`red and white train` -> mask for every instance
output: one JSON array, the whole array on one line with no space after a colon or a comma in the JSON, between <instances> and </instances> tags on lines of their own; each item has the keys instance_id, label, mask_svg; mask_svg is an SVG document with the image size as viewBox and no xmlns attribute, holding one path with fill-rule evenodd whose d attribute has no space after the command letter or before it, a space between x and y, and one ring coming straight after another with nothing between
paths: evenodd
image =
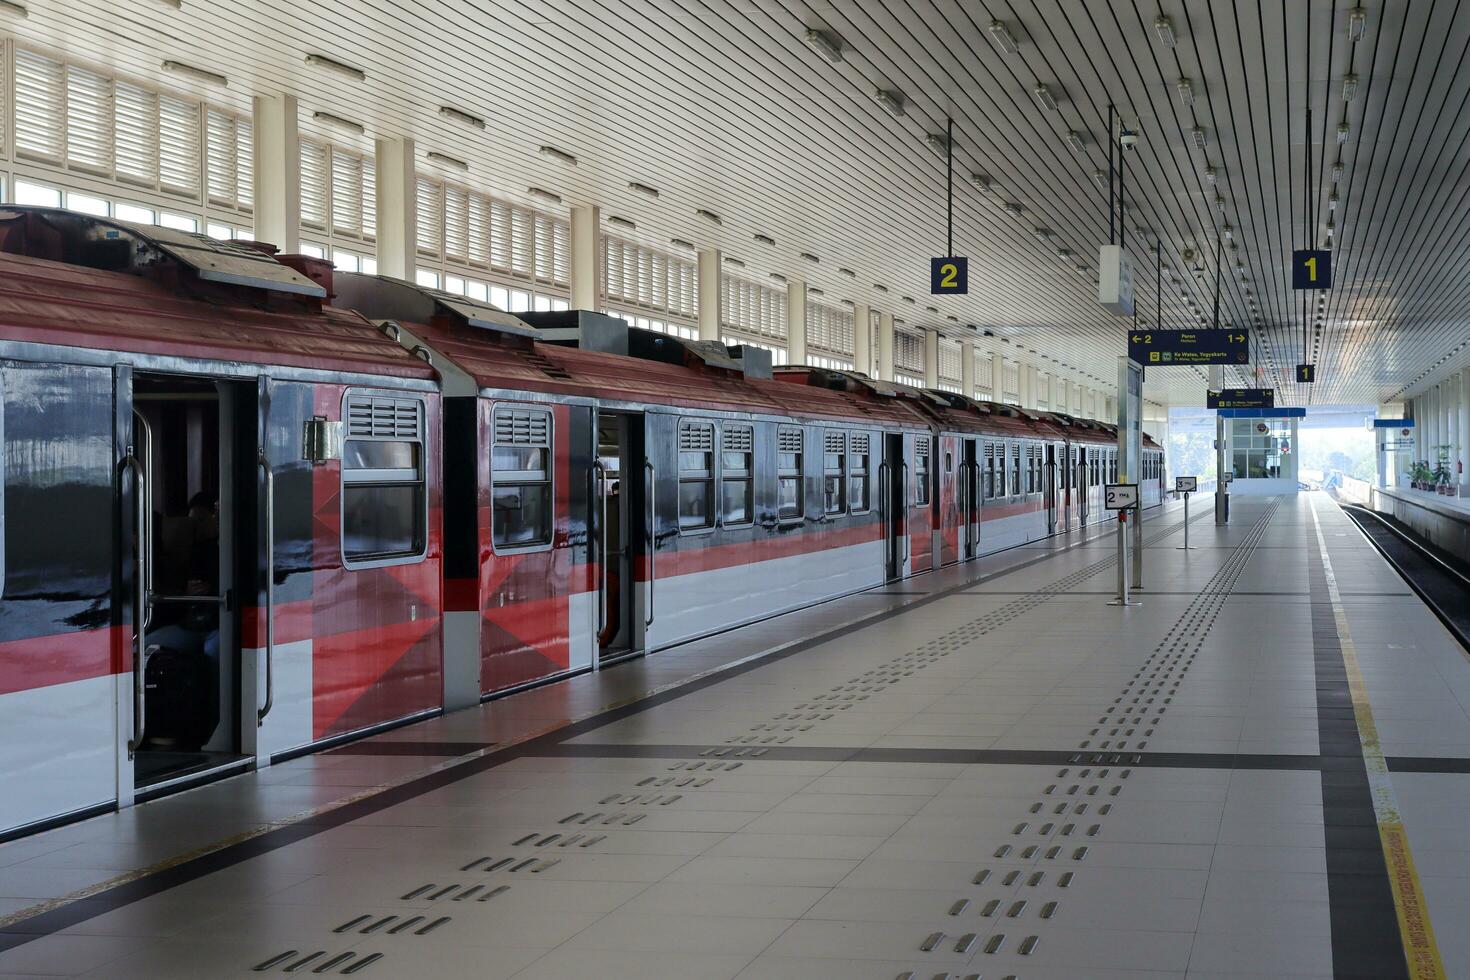
<instances>
[{"instance_id":1,"label":"red and white train","mask_svg":"<svg viewBox=\"0 0 1470 980\"><path fill-rule=\"evenodd\" d=\"M1103 424L873 381L858 374L805 367L771 369L768 353L629 329L623 321L591 312L518 316L395 280L337 273L320 260L56 210L0 207L0 518L5 532L0 597L0 839L318 747L1105 519L1100 487L1116 478L1116 432ZM1144 506L1162 500L1163 450L1146 439Z\"/></svg>"}]
</instances>

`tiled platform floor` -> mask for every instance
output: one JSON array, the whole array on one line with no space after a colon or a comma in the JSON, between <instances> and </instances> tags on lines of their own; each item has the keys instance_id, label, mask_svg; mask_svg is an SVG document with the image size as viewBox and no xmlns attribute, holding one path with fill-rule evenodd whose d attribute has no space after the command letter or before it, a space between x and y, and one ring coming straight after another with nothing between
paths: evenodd
<instances>
[{"instance_id":1,"label":"tiled platform floor","mask_svg":"<svg viewBox=\"0 0 1470 980\"><path fill-rule=\"evenodd\" d=\"M1177 507L1152 515L1144 605L1108 607L1114 572L1111 534L1017 550L498 702L1 847L0 851L0 976L207 978L287 976L702 978L1088 977L1405 976L1401 948L1343 665L1356 655L1448 976L1470 976L1470 760L1470 661L1327 497L1235 500L1233 526L1218 530L1195 508L1191 551L1181 551ZM1345 621L1335 622L1319 540L1331 563Z\"/></svg>"}]
</instances>

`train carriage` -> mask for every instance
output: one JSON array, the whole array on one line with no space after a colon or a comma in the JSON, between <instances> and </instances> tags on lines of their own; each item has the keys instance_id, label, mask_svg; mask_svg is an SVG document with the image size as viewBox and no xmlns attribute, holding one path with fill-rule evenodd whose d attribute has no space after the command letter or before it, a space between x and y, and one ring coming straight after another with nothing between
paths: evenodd
<instances>
[{"instance_id":1,"label":"train carriage","mask_svg":"<svg viewBox=\"0 0 1470 980\"><path fill-rule=\"evenodd\" d=\"M0 210L0 392L3 396L4 559L0 619L0 835L136 799L202 776L270 762L272 757L434 710L439 704L438 396L433 372L356 315L322 308L323 288L261 251L158 228L127 225L71 213L8 206Z\"/></svg>"}]
</instances>

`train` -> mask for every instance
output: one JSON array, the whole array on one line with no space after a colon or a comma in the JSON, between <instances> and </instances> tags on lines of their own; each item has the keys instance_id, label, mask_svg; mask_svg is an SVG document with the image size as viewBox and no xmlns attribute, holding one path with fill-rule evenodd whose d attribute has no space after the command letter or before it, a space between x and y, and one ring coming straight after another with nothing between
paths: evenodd
<instances>
[{"instance_id":1,"label":"train","mask_svg":"<svg viewBox=\"0 0 1470 980\"><path fill-rule=\"evenodd\" d=\"M321 259L58 209L0 206L0 521L0 779L0 841L416 720L1108 519L1101 488L1117 478L1117 430L1103 423L878 381L857 372L771 364L769 351L643 331L597 310L511 315L492 306L391 278L340 272ZM1163 501L1164 450L1146 437L1140 495L1146 508Z\"/></svg>"}]
</instances>

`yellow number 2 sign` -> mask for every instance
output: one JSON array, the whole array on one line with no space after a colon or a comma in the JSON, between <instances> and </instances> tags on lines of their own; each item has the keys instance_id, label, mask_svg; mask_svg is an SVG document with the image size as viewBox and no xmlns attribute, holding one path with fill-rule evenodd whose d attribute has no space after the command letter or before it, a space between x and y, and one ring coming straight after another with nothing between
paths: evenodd
<instances>
[{"instance_id":1,"label":"yellow number 2 sign","mask_svg":"<svg viewBox=\"0 0 1470 980\"><path fill-rule=\"evenodd\" d=\"M931 294L945 294L962 295L968 293L968 261L967 257L949 256L931 259Z\"/></svg>"}]
</instances>

